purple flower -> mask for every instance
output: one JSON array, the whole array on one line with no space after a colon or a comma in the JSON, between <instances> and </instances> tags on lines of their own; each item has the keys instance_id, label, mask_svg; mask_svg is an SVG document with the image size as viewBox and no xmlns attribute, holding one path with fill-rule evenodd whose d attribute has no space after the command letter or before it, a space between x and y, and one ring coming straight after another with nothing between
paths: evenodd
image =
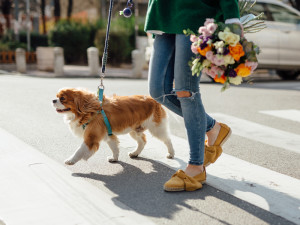
<instances>
[{"instance_id":1,"label":"purple flower","mask_svg":"<svg viewBox=\"0 0 300 225\"><path fill-rule=\"evenodd\" d=\"M230 51L229 50L227 47L222 48L225 49L223 51L223 55L225 55L229 54Z\"/></svg>"},{"instance_id":2,"label":"purple flower","mask_svg":"<svg viewBox=\"0 0 300 225\"><path fill-rule=\"evenodd\" d=\"M212 39L212 36L206 36L204 39L205 42L210 41L208 40Z\"/></svg>"},{"instance_id":3,"label":"purple flower","mask_svg":"<svg viewBox=\"0 0 300 225\"><path fill-rule=\"evenodd\" d=\"M201 44L200 45L201 50L202 50L207 47L207 42L205 41Z\"/></svg>"},{"instance_id":4,"label":"purple flower","mask_svg":"<svg viewBox=\"0 0 300 225\"><path fill-rule=\"evenodd\" d=\"M228 73L229 78L230 77L234 77L233 78L237 76L237 74L235 70L231 69Z\"/></svg>"}]
</instances>

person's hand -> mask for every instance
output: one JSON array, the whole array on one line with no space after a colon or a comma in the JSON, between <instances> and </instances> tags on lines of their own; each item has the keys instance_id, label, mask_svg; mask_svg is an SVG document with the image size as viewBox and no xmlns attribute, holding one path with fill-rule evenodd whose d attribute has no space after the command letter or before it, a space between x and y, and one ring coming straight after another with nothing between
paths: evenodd
<instances>
[{"instance_id":1,"label":"person's hand","mask_svg":"<svg viewBox=\"0 0 300 225\"><path fill-rule=\"evenodd\" d=\"M243 39L244 35L244 29L242 24L240 23L233 23L239 25L241 29L241 36Z\"/></svg>"}]
</instances>

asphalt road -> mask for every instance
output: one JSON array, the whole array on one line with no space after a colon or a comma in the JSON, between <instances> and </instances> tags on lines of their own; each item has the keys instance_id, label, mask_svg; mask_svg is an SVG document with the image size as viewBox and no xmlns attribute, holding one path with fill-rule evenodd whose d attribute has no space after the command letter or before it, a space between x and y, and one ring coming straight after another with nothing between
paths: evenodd
<instances>
[{"instance_id":1,"label":"asphalt road","mask_svg":"<svg viewBox=\"0 0 300 225\"><path fill-rule=\"evenodd\" d=\"M162 190L162 185L175 171L153 159L141 155L140 159L132 160L126 154L133 147L121 147L120 162L111 164L106 161L106 157L111 155L107 145L103 144L97 154L87 162L80 162L72 167L67 167L74 172L74 176L81 177L131 208L140 214L149 218L158 224L252 224L295 224L266 210L238 198L231 193L226 193L207 184L198 192L167 193ZM234 123L240 124L239 132L233 134L224 147L224 153L296 179L300 180L300 155L298 142L290 144L296 138L300 137L299 119L292 117L287 118L286 113L293 112L300 113L300 82L281 82L276 80L271 82L259 81L251 85L247 84L237 87L233 87L224 92L220 92L221 85L204 82L200 84L203 101L207 112L218 119L230 120ZM63 87L84 87L92 91L96 91L100 79L70 79L40 78L12 75L0 75L0 127L4 129L55 160L61 163L74 152L81 142L70 133L61 116L56 114L51 102L58 90ZM120 95L147 94L147 80L111 79L105 78L105 95L116 94ZM173 135L182 138L186 137L182 119L170 113L170 127ZM284 134L286 139L281 141L288 147L275 143L279 140L264 138L265 133L271 130L275 132L274 136ZM247 132L248 125L257 130L260 137ZM176 151L187 151L187 149L178 149L174 146ZM274 116L278 111L281 116Z\"/></svg>"}]
</instances>

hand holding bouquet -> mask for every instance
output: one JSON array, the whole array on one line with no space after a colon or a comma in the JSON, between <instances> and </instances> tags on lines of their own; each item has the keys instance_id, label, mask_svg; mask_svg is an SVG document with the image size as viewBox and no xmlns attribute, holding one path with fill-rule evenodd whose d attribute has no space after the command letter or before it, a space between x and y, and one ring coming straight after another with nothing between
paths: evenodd
<instances>
[{"instance_id":1,"label":"hand holding bouquet","mask_svg":"<svg viewBox=\"0 0 300 225\"><path fill-rule=\"evenodd\" d=\"M252 42L247 41L244 37L241 37L238 33L240 30L240 26L236 24L215 23L214 19L207 19L204 25L198 29L198 36L189 30L185 31L185 34L190 35L190 39L192 43L191 48L192 51L196 56L191 63L192 75L200 75L201 72L205 73L214 79L215 81L223 84L222 90L227 89L232 84L238 85L242 83L242 78L250 75L257 67L258 63L256 55L259 54L259 48Z\"/></svg>"}]
</instances>

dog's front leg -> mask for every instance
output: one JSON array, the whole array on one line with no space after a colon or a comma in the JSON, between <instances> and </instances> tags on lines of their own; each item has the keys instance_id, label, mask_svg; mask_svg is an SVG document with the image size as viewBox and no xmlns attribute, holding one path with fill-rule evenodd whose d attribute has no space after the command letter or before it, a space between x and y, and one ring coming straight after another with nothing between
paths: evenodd
<instances>
[{"instance_id":1,"label":"dog's front leg","mask_svg":"<svg viewBox=\"0 0 300 225\"><path fill-rule=\"evenodd\" d=\"M95 151L89 149L87 145L86 145L84 141L79 148L76 151L73 155L66 160L65 159L65 164L69 165L73 165L78 162L78 161L82 159L87 160L93 155Z\"/></svg>"},{"instance_id":2,"label":"dog's front leg","mask_svg":"<svg viewBox=\"0 0 300 225\"><path fill-rule=\"evenodd\" d=\"M117 137L114 135L109 137L108 138L107 143L109 146L113 154L113 155L108 157L107 160L110 162L114 162L118 161L119 153L119 149L118 144L119 146L119 141Z\"/></svg>"}]
</instances>

